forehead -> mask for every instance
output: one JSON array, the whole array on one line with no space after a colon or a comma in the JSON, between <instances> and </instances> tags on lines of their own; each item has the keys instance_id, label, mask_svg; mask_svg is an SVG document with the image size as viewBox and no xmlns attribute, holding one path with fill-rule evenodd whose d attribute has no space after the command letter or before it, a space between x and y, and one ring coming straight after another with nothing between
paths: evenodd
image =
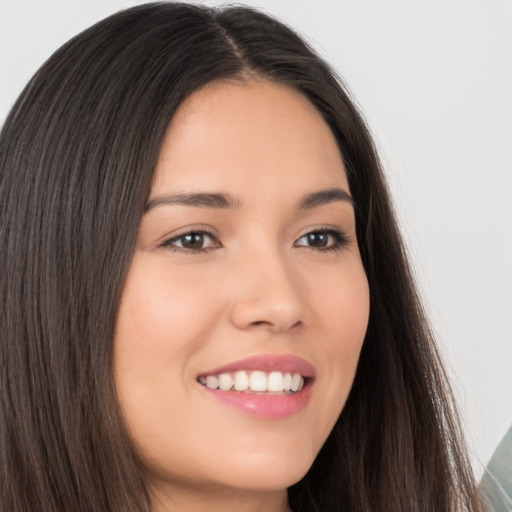
<instances>
[{"instance_id":1,"label":"forehead","mask_svg":"<svg viewBox=\"0 0 512 512\"><path fill-rule=\"evenodd\" d=\"M191 94L178 109L169 126L163 143L154 178L153 193L197 189L223 189L238 194L262 193L269 194L274 190L287 189L290 195L300 195L312 188L342 187L348 191L348 185L342 159L335 139L324 119L304 95L287 86L262 80L234 83L214 82Z\"/></svg>"}]
</instances>

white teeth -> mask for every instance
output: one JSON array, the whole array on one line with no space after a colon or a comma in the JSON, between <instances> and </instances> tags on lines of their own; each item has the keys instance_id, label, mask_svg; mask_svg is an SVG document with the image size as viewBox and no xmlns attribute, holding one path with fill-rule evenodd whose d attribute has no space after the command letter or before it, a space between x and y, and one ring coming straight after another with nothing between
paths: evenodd
<instances>
[{"instance_id":1,"label":"white teeth","mask_svg":"<svg viewBox=\"0 0 512 512\"><path fill-rule=\"evenodd\" d=\"M239 371L234 374L234 386L235 390L240 391L244 391L248 389L249 387L249 378L246 372L244 371Z\"/></svg>"},{"instance_id":2,"label":"white teeth","mask_svg":"<svg viewBox=\"0 0 512 512\"><path fill-rule=\"evenodd\" d=\"M229 391L233 386L233 379L230 374L226 373L224 373L219 375L219 389L223 391Z\"/></svg>"},{"instance_id":3,"label":"white teeth","mask_svg":"<svg viewBox=\"0 0 512 512\"><path fill-rule=\"evenodd\" d=\"M218 378L215 376L210 376L206 377L206 386L212 389L218 389L219 383Z\"/></svg>"},{"instance_id":4,"label":"white teeth","mask_svg":"<svg viewBox=\"0 0 512 512\"><path fill-rule=\"evenodd\" d=\"M274 371L268 374L262 371L254 371L250 372L242 371L238 371L233 374L229 373L222 373L218 375L202 376L198 377L199 382L211 389L218 389L222 391L228 391L233 390L241 392L261 392L282 393L288 393L300 391L303 388L305 380L300 374L294 373Z\"/></svg>"},{"instance_id":5,"label":"white teeth","mask_svg":"<svg viewBox=\"0 0 512 512\"><path fill-rule=\"evenodd\" d=\"M284 390L284 386L283 381L284 381L283 374L280 372L271 372L268 378L268 391L281 392Z\"/></svg>"},{"instance_id":6,"label":"white teeth","mask_svg":"<svg viewBox=\"0 0 512 512\"><path fill-rule=\"evenodd\" d=\"M303 379L299 374L295 373L292 377L291 387L291 391L295 392L299 390L300 385L303 380Z\"/></svg>"},{"instance_id":7,"label":"white teeth","mask_svg":"<svg viewBox=\"0 0 512 512\"><path fill-rule=\"evenodd\" d=\"M283 383L283 387L285 391L290 391L291 389L292 377L290 373L286 373L284 376Z\"/></svg>"},{"instance_id":8,"label":"white teeth","mask_svg":"<svg viewBox=\"0 0 512 512\"><path fill-rule=\"evenodd\" d=\"M249 380L250 386L251 391L267 391L267 377L265 373L261 371L253 371L251 375Z\"/></svg>"}]
</instances>

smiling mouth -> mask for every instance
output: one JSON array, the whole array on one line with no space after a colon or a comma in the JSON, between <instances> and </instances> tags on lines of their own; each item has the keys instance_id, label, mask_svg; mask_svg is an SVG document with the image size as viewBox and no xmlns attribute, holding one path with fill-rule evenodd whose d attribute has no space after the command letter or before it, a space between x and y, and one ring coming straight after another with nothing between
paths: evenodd
<instances>
[{"instance_id":1,"label":"smiling mouth","mask_svg":"<svg viewBox=\"0 0 512 512\"><path fill-rule=\"evenodd\" d=\"M230 392L236 391L251 394L284 395L290 395L302 390L308 379L296 372L285 372L275 371L267 372L259 370L247 371L241 370L234 372L226 372L215 375L210 375L206 376L202 375L197 378L198 382L209 389Z\"/></svg>"},{"instance_id":2,"label":"smiling mouth","mask_svg":"<svg viewBox=\"0 0 512 512\"><path fill-rule=\"evenodd\" d=\"M260 354L241 359L202 373L197 376L198 385L211 398L251 417L276 420L291 418L305 410L310 399L315 378L315 369L309 362L298 356L291 354Z\"/></svg>"}]
</instances>

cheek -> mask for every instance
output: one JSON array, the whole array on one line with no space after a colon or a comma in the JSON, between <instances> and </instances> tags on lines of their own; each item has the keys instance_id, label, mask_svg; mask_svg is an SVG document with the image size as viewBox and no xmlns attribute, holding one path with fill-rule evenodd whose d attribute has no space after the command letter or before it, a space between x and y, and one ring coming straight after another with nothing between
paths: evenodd
<instances>
[{"instance_id":1,"label":"cheek","mask_svg":"<svg viewBox=\"0 0 512 512\"><path fill-rule=\"evenodd\" d=\"M217 314L216 301L212 299L213 290L207 290L199 276L194 277L193 273L180 271L170 272L163 257L161 262L154 258L148 265L144 255L136 255L128 274L118 314L114 344L114 375L119 401L128 425L135 438L145 437L153 428L169 422L168 414L188 398L189 389L185 384L191 381L191 370L190 366L194 353L200 350L208 333L213 327Z\"/></svg>"},{"instance_id":2,"label":"cheek","mask_svg":"<svg viewBox=\"0 0 512 512\"><path fill-rule=\"evenodd\" d=\"M368 323L369 311L369 291L367 279L362 266L354 266L350 272L343 273L338 279L331 280L328 288L317 300L318 307L317 311L321 318L322 331L319 337L322 348L323 366L326 370L324 374L318 377L320 386L324 391L324 400L319 402L318 421L318 427L321 431L321 437L327 437L342 410L348 396L354 379L357 366Z\"/></svg>"},{"instance_id":3,"label":"cheek","mask_svg":"<svg viewBox=\"0 0 512 512\"><path fill-rule=\"evenodd\" d=\"M324 307L324 314L329 318L326 322L331 326L330 339L333 352L346 355L353 354L357 361L368 324L369 312L369 289L365 273L361 267L359 271L347 274L335 284L335 288L331 293L331 300L325 300ZM344 364L344 358L338 358L338 364Z\"/></svg>"},{"instance_id":4,"label":"cheek","mask_svg":"<svg viewBox=\"0 0 512 512\"><path fill-rule=\"evenodd\" d=\"M171 272L164 261L144 265L144 255L133 262L124 290L118 317L116 337L118 341L117 355L122 357L123 352L138 352L140 357L153 359L168 366L177 364L180 360L180 355L193 351L197 340L209 329L216 316L216 301L212 299L213 290L208 290L208 281L204 281L199 274L175 269Z\"/></svg>"},{"instance_id":5,"label":"cheek","mask_svg":"<svg viewBox=\"0 0 512 512\"><path fill-rule=\"evenodd\" d=\"M132 438L140 451L145 464L153 468L160 467L160 453L164 444L173 455L172 462L176 462L182 454L182 464L186 465L186 456L179 450L187 433L176 426L176 416L182 417L185 424L185 416L194 410L191 401L191 384L195 383L191 366L195 353L201 351L208 333L213 329L218 313L218 301L211 299L215 292L198 272L188 272L184 269L175 269L171 272L165 258L148 260L145 254L136 254L127 277L118 313L114 343L113 371L117 394L123 416ZM165 468L170 462L165 460Z\"/></svg>"},{"instance_id":6,"label":"cheek","mask_svg":"<svg viewBox=\"0 0 512 512\"><path fill-rule=\"evenodd\" d=\"M347 355L352 352L357 358L367 329L369 314L369 288L367 278L359 258L355 255L346 262L345 267L339 271L332 272L321 281L324 285L320 287L318 281L310 283L311 295L315 297L312 302L315 308L315 315L319 320L319 324L323 329L326 342L326 349L333 354ZM338 356L333 362L343 364L344 358Z\"/></svg>"}]
</instances>

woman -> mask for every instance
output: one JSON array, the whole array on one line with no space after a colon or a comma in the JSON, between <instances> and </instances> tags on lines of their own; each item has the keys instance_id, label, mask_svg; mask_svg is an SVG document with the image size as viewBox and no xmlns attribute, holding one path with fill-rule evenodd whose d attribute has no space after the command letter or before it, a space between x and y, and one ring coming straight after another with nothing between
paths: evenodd
<instances>
[{"instance_id":1,"label":"woman","mask_svg":"<svg viewBox=\"0 0 512 512\"><path fill-rule=\"evenodd\" d=\"M275 510L312 511L481 510L446 380L416 294L376 155L364 123L332 71L289 29L260 13L245 8L211 9L188 4L148 4L113 15L71 40L40 69L16 103L4 127L0 147L1 258L7 270L1 276L2 374L2 508L14 511Z\"/></svg>"}]
</instances>

